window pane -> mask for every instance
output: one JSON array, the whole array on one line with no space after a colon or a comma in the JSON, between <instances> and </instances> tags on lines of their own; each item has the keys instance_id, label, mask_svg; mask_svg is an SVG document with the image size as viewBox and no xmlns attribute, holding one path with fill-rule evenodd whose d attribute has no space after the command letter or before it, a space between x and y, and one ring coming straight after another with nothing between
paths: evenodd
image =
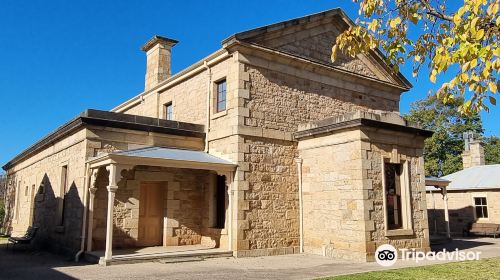
<instances>
[{"instance_id":1,"label":"window pane","mask_svg":"<svg viewBox=\"0 0 500 280\"><path fill-rule=\"evenodd\" d=\"M225 80L218 83L217 84L217 94L216 107L216 111L219 112L226 110L226 82Z\"/></svg>"},{"instance_id":2,"label":"window pane","mask_svg":"<svg viewBox=\"0 0 500 280\"><path fill-rule=\"evenodd\" d=\"M481 199L477 197L475 199L474 197L475 203L475 205L480 205L481 203L480 204L481 200Z\"/></svg>"},{"instance_id":3,"label":"window pane","mask_svg":"<svg viewBox=\"0 0 500 280\"><path fill-rule=\"evenodd\" d=\"M388 229L397 229L402 228L403 224L402 222L401 191L401 164L396 164L384 163L385 171L385 184L386 206L386 210L388 225Z\"/></svg>"},{"instance_id":4,"label":"window pane","mask_svg":"<svg viewBox=\"0 0 500 280\"><path fill-rule=\"evenodd\" d=\"M173 108L172 103L169 103L165 105L166 119L168 120L172 120L173 118Z\"/></svg>"},{"instance_id":5,"label":"window pane","mask_svg":"<svg viewBox=\"0 0 500 280\"><path fill-rule=\"evenodd\" d=\"M488 218L488 211L486 206L484 206L482 207L483 213L483 218Z\"/></svg>"}]
</instances>

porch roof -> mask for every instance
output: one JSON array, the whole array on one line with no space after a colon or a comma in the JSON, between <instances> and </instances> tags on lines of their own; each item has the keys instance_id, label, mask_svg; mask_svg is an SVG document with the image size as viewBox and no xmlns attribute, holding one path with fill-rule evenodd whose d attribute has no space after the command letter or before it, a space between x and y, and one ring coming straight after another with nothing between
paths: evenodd
<instances>
[{"instance_id":1,"label":"porch roof","mask_svg":"<svg viewBox=\"0 0 500 280\"><path fill-rule=\"evenodd\" d=\"M178 168L201 169L210 170L233 171L237 166L237 165L227 160L215 156L202 151L187 150L181 149L157 147L148 147L146 148L142 148L123 151L117 151L105 154L101 156L89 160L90 167L94 168L105 165L111 164L140 165L168 167Z\"/></svg>"}]
</instances>

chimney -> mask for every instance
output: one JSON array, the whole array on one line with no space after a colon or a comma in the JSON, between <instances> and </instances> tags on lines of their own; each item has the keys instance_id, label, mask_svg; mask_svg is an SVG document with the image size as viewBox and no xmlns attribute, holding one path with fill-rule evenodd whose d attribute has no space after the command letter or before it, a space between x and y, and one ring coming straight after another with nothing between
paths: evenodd
<instances>
[{"instance_id":1,"label":"chimney","mask_svg":"<svg viewBox=\"0 0 500 280\"><path fill-rule=\"evenodd\" d=\"M477 166L485 165L485 160L483 144L478 135L470 131L463 133L463 135L465 146L464 152L462 153L463 165L464 169L472 167Z\"/></svg>"},{"instance_id":2,"label":"chimney","mask_svg":"<svg viewBox=\"0 0 500 280\"><path fill-rule=\"evenodd\" d=\"M146 91L154 87L171 76L171 48L179 41L156 35L151 39L147 43L143 45L141 49L146 52L147 56L147 62L145 80L145 91Z\"/></svg>"}]
</instances>

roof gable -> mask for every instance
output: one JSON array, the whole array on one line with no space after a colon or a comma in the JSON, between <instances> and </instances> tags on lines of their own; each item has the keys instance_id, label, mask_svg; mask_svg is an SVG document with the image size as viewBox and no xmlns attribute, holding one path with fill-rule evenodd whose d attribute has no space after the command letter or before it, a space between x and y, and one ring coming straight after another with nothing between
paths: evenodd
<instances>
[{"instance_id":1,"label":"roof gable","mask_svg":"<svg viewBox=\"0 0 500 280\"><path fill-rule=\"evenodd\" d=\"M369 55L361 54L354 58L345 55L339 52L336 62L331 62L331 48L337 37L341 32L354 23L343 13L341 9L333 9L324 12L282 22L238 33L224 41L226 42L233 38L245 42L267 47L278 51L308 59L312 61L342 69L357 74L395 84L401 87L409 89L412 85L399 73L395 73L385 62L383 57L379 51L374 51Z\"/></svg>"}]
</instances>

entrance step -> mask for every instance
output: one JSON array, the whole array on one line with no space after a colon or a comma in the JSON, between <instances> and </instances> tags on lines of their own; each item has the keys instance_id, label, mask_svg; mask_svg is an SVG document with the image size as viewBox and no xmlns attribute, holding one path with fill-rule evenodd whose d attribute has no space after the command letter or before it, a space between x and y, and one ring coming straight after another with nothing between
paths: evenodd
<instances>
[{"instance_id":1,"label":"entrance step","mask_svg":"<svg viewBox=\"0 0 500 280\"><path fill-rule=\"evenodd\" d=\"M209 250L203 250L188 252L177 252L155 253L151 254L143 253L113 256L111 261L104 260L104 257L94 254L91 252L85 255L86 260L92 263L98 263L105 266L109 265L138 263L151 262L157 262L166 264L169 263L174 263L189 262L202 261L208 258L213 258L232 257L233 253L230 251L222 251L218 249L213 249Z\"/></svg>"}]
</instances>

